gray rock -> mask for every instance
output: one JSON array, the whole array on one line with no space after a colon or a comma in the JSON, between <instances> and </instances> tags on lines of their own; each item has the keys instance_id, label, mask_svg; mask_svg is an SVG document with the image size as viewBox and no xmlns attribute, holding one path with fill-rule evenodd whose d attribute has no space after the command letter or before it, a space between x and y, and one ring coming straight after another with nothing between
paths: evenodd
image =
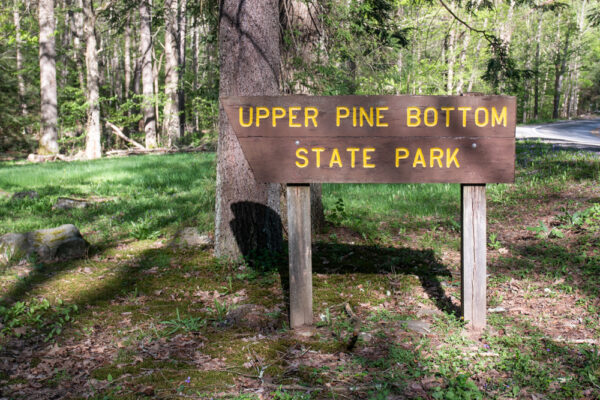
<instances>
[{"instance_id":1,"label":"gray rock","mask_svg":"<svg viewBox=\"0 0 600 400\"><path fill-rule=\"evenodd\" d=\"M427 322L418 320L408 320L404 321L400 321L402 325L404 325L408 331L409 330L410 330L424 335L430 333L431 324Z\"/></svg>"},{"instance_id":2,"label":"gray rock","mask_svg":"<svg viewBox=\"0 0 600 400\"><path fill-rule=\"evenodd\" d=\"M197 229L192 227L184 228L177 232L171 244L176 246L193 247L209 247L213 245L213 241L211 237L206 234L202 234L198 233Z\"/></svg>"},{"instance_id":3,"label":"gray rock","mask_svg":"<svg viewBox=\"0 0 600 400\"><path fill-rule=\"evenodd\" d=\"M56 204L51 209L60 209L64 210L77 208L78 209L85 208L89 206L88 202L84 200L68 198L64 197L58 197Z\"/></svg>"},{"instance_id":4,"label":"gray rock","mask_svg":"<svg viewBox=\"0 0 600 400\"><path fill-rule=\"evenodd\" d=\"M232 326L255 330L262 330L267 328L272 324L267 315L268 310L264 306L252 304L244 304L228 312L225 318L226 320L226 324Z\"/></svg>"},{"instance_id":5,"label":"gray rock","mask_svg":"<svg viewBox=\"0 0 600 400\"><path fill-rule=\"evenodd\" d=\"M73 224L67 224L56 228L38 230L22 234L14 233L10 233L0 237L0 261L6 262L23 258L29 256L34 256L41 261L49 261L55 259L69 259L80 258L86 256L88 247L88 243L84 240L79 231Z\"/></svg>"},{"instance_id":6,"label":"gray rock","mask_svg":"<svg viewBox=\"0 0 600 400\"><path fill-rule=\"evenodd\" d=\"M34 199L35 199L39 198L39 194L35 191L20 191L22 192L17 192L13 194L12 199L15 200L19 200L27 198Z\"/></svg>"}]
</instances>

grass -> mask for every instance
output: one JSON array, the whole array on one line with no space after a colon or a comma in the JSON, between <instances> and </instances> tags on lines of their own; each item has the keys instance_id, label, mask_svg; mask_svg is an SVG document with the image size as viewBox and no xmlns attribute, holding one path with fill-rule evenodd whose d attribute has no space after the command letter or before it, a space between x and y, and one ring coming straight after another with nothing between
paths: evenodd
<instances>
[{"instance_id":1,"label":"grass","mask_svg":"<svg viewBox=\"0 0 600 400\"><path fill-rule=\"evenodd\" d=\"M150 156L38 165L0 164L0 190L10 193L35 189L40 198L18 200L0 199L0 234L75 223L94 247L88 259L52 263L14 262L0 270L0 359L0 396L11 398L56 397L105 399L174 398L286 399L407 397L437 399L600 398L600 322L598 318L600 290L600 159L598 154L559 149L528 141L517 146L517 180L515 185L488 185L488 305L505 311L489 313L489 329L479 336L466 335L458 308L460 296L460 266L459 185L323 185L323 199L327 221L326 231L314 237L313 270L315 333L310 337L296 336L287 326L285 291L287 260L285 254L268 257L254 265L215 259L209 250L169 246L174 233L184 227L196 227L200 232L213 231L215 166L213 154ZM51 210L58 197L75 197L95 201L89 208L67 211ZM243 303L263 307L233 323L227 317ZM356 326L344 309L347 303L360 319L360 334L353 350L347 350ZM410 330L414 321L424 324L425 334Z\"/></svg>"}]
</instances>

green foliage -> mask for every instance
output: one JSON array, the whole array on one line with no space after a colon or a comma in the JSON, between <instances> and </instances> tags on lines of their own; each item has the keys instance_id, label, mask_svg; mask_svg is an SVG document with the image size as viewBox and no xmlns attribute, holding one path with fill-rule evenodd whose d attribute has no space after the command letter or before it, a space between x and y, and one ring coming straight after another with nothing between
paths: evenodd
<instances>
[{"instance_id":1,"label":"green foliage","mask_svg":"<svg viewBox=\"0 0 600 400\"><path fill-rule=\"evenodd\" d=\"M437 387L432 395L434 399L447 400L478 400L484 398L483 394L475 384L467 375L459 374L459 375L448 380L446 388Z\"/></svg>"},{"instance_id":2,"label":"green foliage","mask_svg":"<svg viewBox=\"0 0 600 400\"><path fill-rule=\"evenodd\" d=\"M30 337L37 334L42 333L47 341L62 333L65 325L72 322L74 314L78 313L78 306L66 304L59 298L54 305L44 298L40 299L33 299L30 301L19 301L10 306L0 306L0 326L3 326L1 330L2 334L20 337Z\"/></svg>"}]
</instances>

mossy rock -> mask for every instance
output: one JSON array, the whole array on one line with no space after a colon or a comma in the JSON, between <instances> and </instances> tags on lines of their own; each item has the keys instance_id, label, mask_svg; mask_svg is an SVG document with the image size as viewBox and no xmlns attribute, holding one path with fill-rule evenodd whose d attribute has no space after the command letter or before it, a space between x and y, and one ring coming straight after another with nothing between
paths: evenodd
<instances>
[{"instance_id":1,"label":"mossy rock","mask_svg":"<svg viewBox=\"0 0 600 400\"><path fill-rule=\"evenodd\" d=\"M68 259L81 258L87 256L88 244L83 238L78 228L71 224L66 224L55 228L43 229L22 234L16 233L10 233L0 237L0 261L5 262L15 261L27 257L34 257L41 261L49 261L55 259Z\"/></svg>"}]
</instances>

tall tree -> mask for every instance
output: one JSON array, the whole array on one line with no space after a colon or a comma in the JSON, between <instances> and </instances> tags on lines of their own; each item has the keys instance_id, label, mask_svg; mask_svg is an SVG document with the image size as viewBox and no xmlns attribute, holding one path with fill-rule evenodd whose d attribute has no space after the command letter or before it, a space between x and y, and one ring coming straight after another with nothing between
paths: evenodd
<instances>
[{"instance_id":1,"label":"tall tree","mask_svg":"<svg viewBox=\"0 0 600 400\"><path fill-rule=\"evenodd\" d=\"M57 88L56 77L55 23L54 14L54 0L39 0L38 15L40 32L39 37L40 88L41 96L41 132L38 150L39 154L56 154L59 152L58 139L58 130L57 126L58 120Z\"/></svg>"},{"instance_id":2,"label":"tall tree","mask_svg":"<svg viewBox=\"0 0 600 400\"><path fill-rule=\"evenodd\" d=\"M153 65L152 61L153 51L151 28L150 6L147 0L142 0L139 5L140 23L140 46L141 68L142 91L143 97L142 106L145 136L145 142L146 148L157 148L156 116L154 105L153 70Z\"/></svg>"},{"instance_id":3,"label":"tall tree","mask_svg":"<svg viewBox=\"0 0 600 400\"><path fill-rule=\"evenodd\" d=\"M86 45L85 59L86 61L86 98L88 107L87 114L86 137L86 144L85 153L87 159L95 159L101 157L101 135L99 93L99 82L100 78L99 65L97 53L97 42L95 28L97 18L93 7L93 0L83 0L84 26L84 37Z\"/></svg>"},{"instance_id":4,"label":"tall tree","mask_svg":"<svg viewBox=\"0 0 600 400\"><path fill-rule=\"evenodd\" d=\"M167 144L169 147L177 144L180 138L179 103L178 93L179 79L179 64L180 58L179 54L178 33L179 29L178 18L178 0L165 0L165 42L164 46L165 50L165 96L163 128L163 138L167 138Z\"/></svg>"},{"instance_id":5,"label":"tall tree","mask_svg":"<svg viewBox=\"0 0 600 400\"><path fill-rule=\"evenodd\" d=\"M281 225L279 214L280 188L279 184L266 184L256 182L225 113L221 108L217 160L217 177L215 231L215 255L235 258L248 254L255 250L279 250L282 242ZM220 79L220 92L221 96L246 95L279 95L280 63L279 19L278 0L222 0L219 19Z\"/></svg>"},{"instance_id":6,"label":"tall tree","mask_svg":"<svg viewBox=\"0 0 600 400\"><path fill-rule=\"evenodd\" d=\"M25 98L25 83L22 72L23 66L23 58L21 50L21 35L20 16L20 12L19 7L20 1L14 0L13 16L13 20L15 27L15 39L16 61L16 69L18 84L18 90L19 100L21 112L23 116L27 116L27 106Z\"/></svg>"}]
</instances>

